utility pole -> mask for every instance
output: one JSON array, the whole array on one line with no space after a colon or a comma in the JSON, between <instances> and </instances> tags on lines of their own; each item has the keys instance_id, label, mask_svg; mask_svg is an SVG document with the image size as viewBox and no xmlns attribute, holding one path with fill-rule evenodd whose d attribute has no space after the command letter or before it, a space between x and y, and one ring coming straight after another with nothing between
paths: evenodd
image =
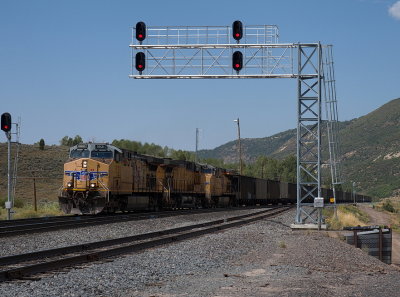
<instances>
[{"instance_id":1,"label":"utility pole","mask_svg":"<svg viewBox=\"0 0 400 297\"><path fill-rule=\"evenodd\" d=\"M199 128L196 128L196 139L195 154L195 162L199 161L198 160L198 151L199 135Z\"/></svg>"},{"instance_id":2,"label":"utility pole","mask_svg":"<svg viewBox=\"0 0 400 297\"><path fill-rule=\"evenodd\" d=\"M352 193L353 197L354 205L356 205L356 198L355 187L356 183L354 181L352 184Z\"/></svg>"},{"instance_id":3,"label":"utility pole","mask_svg":"<svg viewBox=\"0 0 400 297\"><path fill-rule=\"evenodd\" d=\"M37 212L37 203L36 188L36 179L34 176L33 181L34 197L34 211Z\"/></svg>"},{"instance_id":4,"label":"utility pole","mask_svg":"<svg viewBox=\"0 0 400 297\"><path fill-rule=\"evenodd\" d=\"M238 131L238 149L239 161L240 175L244 174L243 173L242 155L241 145L240 128L240 122L238 117L237 119L233 121L237 123Z\"/></svg>"}]
</instances>

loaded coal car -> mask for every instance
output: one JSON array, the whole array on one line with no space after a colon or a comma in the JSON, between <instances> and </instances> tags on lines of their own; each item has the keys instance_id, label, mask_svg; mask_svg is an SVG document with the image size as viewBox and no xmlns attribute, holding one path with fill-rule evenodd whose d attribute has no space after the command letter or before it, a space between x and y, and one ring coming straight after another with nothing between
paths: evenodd
<instances>
[{"instance_id":1,"label":"loaded coal car","mask_svg":"<svg viewBox=\"0 0 400 297\"><path fill-rule=\"evenodd\" d=\"M281 188L280 186L280 182L275 180L267 180L268 191L267 192L267 203L270 204L280 204L278 203L284 204L286 203L286 199L281 199L281 195L280 192Z\"/></svg>"},{"instance_id":2,"label":"loaded coal car","mask_svg":"<svg viewBox=\"0 0 400 297\"><path fill-rule=\"evenodd\" d=\"M352 197L352 193L350 192L344 192L343 194L344 198L343 199L343 203L352 203L354 202L354 198Z\"/></svg>"},{"instance_id":3,"label":"loaded coal car","mask_svg":"<svg viewBox=\"0 0 400 297\"><path fill-rule=\"evenodd\" d=\"M276 204L280 202L280 182L271 180L263 179L235 174L229 174L228 176L231 181L232 190L236 195L236 201L235 205L259 205Z\"/></svg>"},{"instance_id":4,"label":"loaded coal car","mask_svg":"<svg viewBox=\"0 0 400 297\"><path fill-rule=\"evenodd\" d=\"M280 184L280 202L283 204L295 204L297 201L297 185L292 183L284 182L281 181Z\"/></svg>"},{"instance_id":5,"label":"loaded coal car","mask_svg":"<svg viewBox=\"0 0 400 297\"><path fill-rule=\"evenodd\" d=\"M231 182L233 192L235 193L235 205L253 205L257 204L257 194L260 196L264 195L260 192L264 191L263 185L261 184L258 185L258 194L257 189L256 178L251 177L247 176L243 176L233 173L228 176ZM266 194L265 192L264 199L266 199ZM266 185L265 190L266 191Z\"/></svg>"}]
</instances>

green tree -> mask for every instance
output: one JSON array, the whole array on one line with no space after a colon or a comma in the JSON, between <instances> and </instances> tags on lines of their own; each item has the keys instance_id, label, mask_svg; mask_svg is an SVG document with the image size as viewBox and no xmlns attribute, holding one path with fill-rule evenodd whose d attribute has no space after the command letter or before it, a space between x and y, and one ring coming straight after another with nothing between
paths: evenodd
<instances>
[{"instance_id":1,"label":"green tree","mask_svg":"<svg viewBox=\"0 0 400 297\"><path fill-rule=\"evenodd\" d=\"M60 141L60 145L67 146L69 146L69 139L70 141L70 138L72 143L72 139L67 136L64 136Z\"/></svg>"},{"instance_id":2,"label":"green tree","mask_svg":"<svg viewBox=\"0 0 400 297\"><path fill-rule=\"evenodd\" d=\"M72 142L72 145L76 145L83 142L82 137L78 135L76 135Z\"/></svg>"},{"instance_id":3,"label":"green tree","mask_svg":"<svg viewBox=\"0 0 400 297\"><path fill-rule=\"evenodd\" d=\"M226 168L226 164L224 164L223 160L219 159L211 158L205 158L207 159L203 159L199 162L211 165L215 167L224 168Z\"/></svg>"},{"instance_id":4,"label":"green tree","mask_svg":"<svg viewBox=\"0 0 400 297\"><path fill-rule=\"evenodd\" d=\"M170 155L171 158L176 160L193 161L195 156L194 155L193 153L187 151L179 150L172 150L172 151Z\"/></svg>"},{"instance_id":5,"label":"green tree","mask_svg":"<svg viewBox=\"0 0 400 297\"><path fill-rule=\"evenodd\" d=\"M73 146L83 142L82 137L78 135L77 134L74 138L68 137L70 136L65 136L60 140L60 144L64 146Z\"/></svg>"},{"instance_id":6,"label":"green tree","mask_svg":"<svg viewBox=\"0 0 400 297\"><path fill-rule=\"evenodd\" d=\"M153 143L146 143L142 144L141 142L134 141L123 139L119 139L121 140L113 140L112 144L120 148L125 149L136 152L142 154L146 154L155 156L160 157L165 157L169 155L170 149L167 148L169 147L162 147Z\"/></svg>"},{"instance_id":7,"label":"green tree","mask_svg":"<svg viewBox=\"0 0 400 297\"><path fill-rule=\"evenodd\" d=\"M41 140L40 138L39 144L39 148L40 150L44 150L45 146L45 142L43 138Z\"/></svg>"}]
</instances>

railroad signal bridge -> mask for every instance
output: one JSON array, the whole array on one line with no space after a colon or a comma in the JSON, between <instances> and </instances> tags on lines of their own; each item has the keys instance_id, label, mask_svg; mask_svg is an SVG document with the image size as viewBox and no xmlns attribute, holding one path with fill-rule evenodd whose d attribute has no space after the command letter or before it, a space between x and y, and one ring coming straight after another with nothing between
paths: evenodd
<instances>
[{"instance_id":1,"label":"railroad signal bridge","mask_svg":"<svg viewBox=\"0 0 400 297\"><path fill-rule=\"evenodd\" d=\"M340 164L338 160L337 115L337 105L333 65L332 46L315 43L279 43L279 31L276 25L243 25L241 21L236 21L230 26L180 26L152 27L140 22L132 29L132 41L130 45L132 52L132 72L128 77L136 79L201 79L288 78L297 79L297 204L296 223L301 224L306 222L319 223L313 203L314 199L321 196L321 146L322 102L324 98L329 145L331 177L333 189L341 182L340 171Z\"/></svg>"}]
</instances>

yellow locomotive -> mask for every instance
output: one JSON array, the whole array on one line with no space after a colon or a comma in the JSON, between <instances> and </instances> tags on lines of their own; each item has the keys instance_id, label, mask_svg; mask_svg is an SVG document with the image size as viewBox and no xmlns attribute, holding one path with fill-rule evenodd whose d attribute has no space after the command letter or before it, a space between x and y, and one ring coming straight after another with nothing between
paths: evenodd
<instances>
[{"instance_id":1,"label":"yellow locomotive","mask_svg":"<svg viewBox=\"0 0 400 297\"><path fill-rule=\"evenodd\" d=\"M148 209L155 210L162 208L180 208L184 207L191 208L234 204L236 192L232 187L231 178L227 170L192 162L175 160L167 158L159 158L121 149L109 144L99 143L82 143L70 148L69 160L64 165L64 173L63 184L59 198L60 207L65 213L86 214L96 214L102 212L108 212L138 210Z\"/></svg>"}]
</instances>

